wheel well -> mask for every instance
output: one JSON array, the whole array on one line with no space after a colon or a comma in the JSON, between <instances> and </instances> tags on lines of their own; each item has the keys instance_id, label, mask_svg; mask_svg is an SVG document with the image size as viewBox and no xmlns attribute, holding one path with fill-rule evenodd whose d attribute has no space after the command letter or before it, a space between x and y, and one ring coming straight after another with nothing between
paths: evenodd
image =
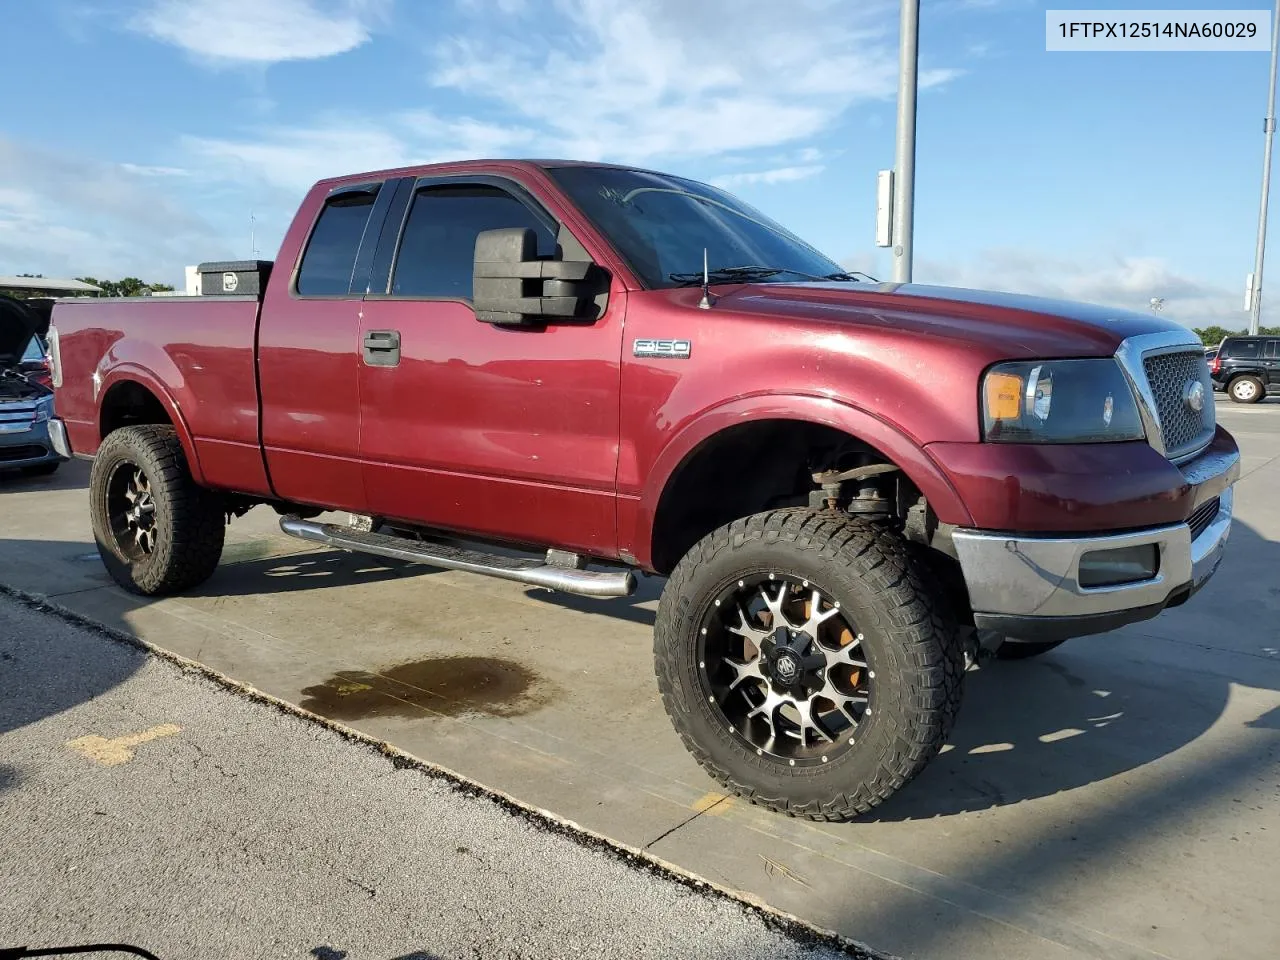
<instances>
[{"instance_id":1,"label":"wheel well","mask_svg":"<svg viewBox=\"0 0 1280 960\"><path fill-rule=\"evenodd\" d=\"M100 437L104 438L112 432L126 426L141 424L172 424L172 420L158 398L145 387L134 381L123 381L112 386L104 398L100 409Z\"/></svg>"},{"instance_id":2,"label":"wheel well","mask_svg":"<svg viewBox=\"0 0 1280 960\"><path fill-rule=\"evenodd\" d=\"M837 429L803 420L760 420L730 427L709 438L688 454L669 479L658 502L653 529L651 564L656 572L666 575L692 546L710 532L734 520L779 507L810 505L812 492L820 490L812 475L823 470L844 469L892 461L871 445ZM919 494L902 473L877 478L877 483L909 486L918 499Z\"/></svg>"}]
</instances>

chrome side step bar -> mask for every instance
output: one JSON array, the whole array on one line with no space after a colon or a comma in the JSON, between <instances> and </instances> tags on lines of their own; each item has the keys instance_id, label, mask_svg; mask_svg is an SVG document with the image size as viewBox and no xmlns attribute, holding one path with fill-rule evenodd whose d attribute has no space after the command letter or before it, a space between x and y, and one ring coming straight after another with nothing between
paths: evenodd
<instances>
[{"instance_id":1,"label":"chrome side step bar","mask_svg":"<svg viewBox=\"0 0 1280 960\"><path fill-rule=\"evenodd\" d=\"M420 541L286 516L280 520L281 531L291 536L345 550L428 565L444 569L465 571L528 584L556 591L598 598L624 597L632 594L636 587L635 574L629 570L615 572L582 570L571 567L488 554L447 545Z\"/></svg>"}]
</instances>

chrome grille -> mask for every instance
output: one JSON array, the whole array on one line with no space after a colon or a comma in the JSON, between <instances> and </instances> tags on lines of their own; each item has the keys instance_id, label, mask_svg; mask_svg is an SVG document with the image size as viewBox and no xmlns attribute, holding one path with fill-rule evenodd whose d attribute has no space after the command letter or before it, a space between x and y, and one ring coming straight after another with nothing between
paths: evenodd
<instances>
[{"instance_id":1,"label":"chrome grille","mask_svg":"<svg viewBox=\"0 0 1280 960\"><path fill-rule=\"evenodd\" d=\"M1155 406L1166 456L1175 459L1198 451L1211 439L1215 427L1214 398L1206 360L1202 349L1160 353L1143 357L1143 368ZM1203 388L1203 409L1198 412L1192 409L1185 400L1184 392L1188 382L1199 381Z\"/></svg>"}]
</instances>

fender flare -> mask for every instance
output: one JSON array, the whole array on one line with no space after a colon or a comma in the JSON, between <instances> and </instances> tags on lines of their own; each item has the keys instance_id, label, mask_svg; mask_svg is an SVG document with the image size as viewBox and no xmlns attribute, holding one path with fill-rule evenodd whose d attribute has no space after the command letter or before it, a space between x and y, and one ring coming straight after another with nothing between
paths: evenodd
<instances>
[{"instance_id":1,"label":"fender flare","mask_svg":"<svg viewBox=\"0 0 1280 960\"><path fill-rule=\"evenodd\" d=\"M186 457L193 480L198 484L203 484L205 479L189 427L171 394L158 378L145 368L133 363L124 363L112 368L104 378L98 393L98 432L102 437L104 402L114 387L126 382L136 383L154 396L165 411L174 426Z\"/></svg>"},{"instance_id":2,"label":"fender flare","mask_svg":"<svg viewBox=\"0 0 1280 960\"><path fill-rule=\"evenodd\" d=\"M849 403L827 397L770 394L736 398L703 411L683 427L663 448L654 462L640 496L640 517L641 543L637 544L645 553L644 562L651 560L654 525L662 495L680 468L702 444L727 428L755 421L779 419L803 421L832 427L873 446L900 468L925 496L941 521L962 526L972 525L973 520L954 486L920 443L879 417Z\"/></svg>"}]
</instances>

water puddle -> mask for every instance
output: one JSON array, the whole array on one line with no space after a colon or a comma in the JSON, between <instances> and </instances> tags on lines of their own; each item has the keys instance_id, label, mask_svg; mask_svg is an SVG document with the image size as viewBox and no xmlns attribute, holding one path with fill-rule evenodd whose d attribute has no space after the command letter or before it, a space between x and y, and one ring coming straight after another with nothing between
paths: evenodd
<instances>
[{"instance_id":1,"label":"water puddle","mask_svg":"<svg viewBox=\"0 0 1280 960\"><path fill-rule=\"evenodd\" d=\"M481 715L511 717L528 713L550 702L551 685L520 663L506 659L458 656L432 658L385 668L375 673L357 670L337 672L320 684L302 690L301 708L335 720L354 720L378 717L421 717L423 709L446 716Z\"/></svg>"}]
</instances>

